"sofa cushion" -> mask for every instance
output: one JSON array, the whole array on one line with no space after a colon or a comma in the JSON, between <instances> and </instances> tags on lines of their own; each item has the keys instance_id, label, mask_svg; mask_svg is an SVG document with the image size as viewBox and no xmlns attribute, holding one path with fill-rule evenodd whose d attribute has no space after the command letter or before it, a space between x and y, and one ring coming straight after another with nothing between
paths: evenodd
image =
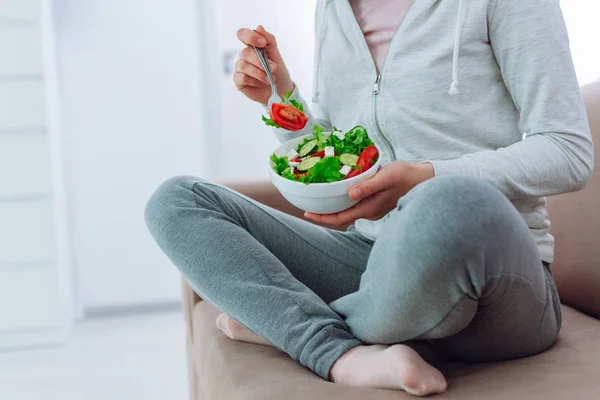
<instances>
[{"instance_id":1,"label":"sofa cushion","mask_svg":"<svg viewBox=\"0 0 600 400\"><path fill-rule=\"evenodd\" d=\"M582 191L553 197L548 199L548 211L552 224L551 233L556 237L556 257L552 268L554 276L562 301L596 317L600 317L600 82L582 88L594 142L596 165L595 172L587 187Z\"/></svg>"},{"instance_id":2,"label":"sofa cushion","mask_svg":"<svg viewBox=\"0 0 600 400\"><path fill-rule=\"evenodd\" d=\"M196 389L204 400L264 400L268 399L287 400L322 399L335 400L398 400L415 398L402 392L351 388L326 382L298 364L282 352L270 347L235 342L229 339L216 328L215 321L219 311L206 302L200 302L194 307L193 318L194 344L189 355L195 361ZM542 400L575 399L593 399L600 394L600 381L597 376L600 369L600 322L566 306L563 309L563 329L556 345L550 350L537 356L510 362L478 364L444 363L437 365L447 376L449 383L449 391L435 399L538 399Z\"/></svg>"}]
</instances>

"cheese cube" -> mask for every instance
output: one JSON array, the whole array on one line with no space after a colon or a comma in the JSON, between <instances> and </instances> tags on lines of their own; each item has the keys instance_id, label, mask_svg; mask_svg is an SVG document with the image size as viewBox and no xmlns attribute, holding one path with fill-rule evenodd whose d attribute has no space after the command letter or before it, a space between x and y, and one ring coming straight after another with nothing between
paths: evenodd
<instances>
[{"instance_id":1,"label":"cheese cube","mask_svg":"<svg viewBox=\"0 0 600 400\"><path fill-rule=\"evenodd\" d=\"M351 172L352 168L350 166L344 165L339 171L342 175L346 176L347 175Z\"/></svg>"},{"instance_id":2,"label":"cheese cube","mask_svg":"<svg viewBox=\"0 0 600 400\"><path fill-rule=\"evenodd\" d=\"M288 160L294 159L299 156L298 155L297 151L293 148L287 153L287 156Z\"/></svg>"},{"instance_id":3,"label":"cheese cube","mask_svg":"<svg viewBox=\"0 0 600 400\"><path fill-rule=\"evenodd\" d=\"M345 133L336 131L336 132L332 133L341 140L343 141L345 137Z\"/></svg>"},{"instance_id":4,"label":"cheese cube","mask_svg":"<svg viewBox=\"0 0 600 400\"><path fill-rule=\"evenodd\" d=\"M335 156L335 148L332 146L328 146L324 148L325 153L325 157L330 157Z\"/></svg>"},{"instance_id":5,"label":"cheese cube","mask_svg":"<svg viewBox=\"0 0 600 400\"><path fill-rule=\"evenodd\" d=\"M298 167L300 164L300 162L288 161L288 165L291 167Z\"/></svg>"}]
</instances>

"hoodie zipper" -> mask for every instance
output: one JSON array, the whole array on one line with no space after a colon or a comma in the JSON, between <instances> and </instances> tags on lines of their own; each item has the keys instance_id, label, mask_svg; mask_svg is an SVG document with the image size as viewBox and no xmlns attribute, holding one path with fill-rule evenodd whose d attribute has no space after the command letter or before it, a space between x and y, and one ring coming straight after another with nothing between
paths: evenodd
<instances>
[{"instance_id":1,"label":"hoodie zipper","mask_svg":"<svg viewBox=\"0 0 600 400\"><path fill-rule=\"evenodd\" d=\"M365 49L371 60L373 70L375 73L375 79L373 87L373 97L372 101L373 107L373 117L378 134L382 138L389 150L393 160L396 160L396 155L392 144L389 138L384 134L379 122L377 111L377 99L380 89L380 85L382 78L382 74L385 68L390 51L394 43L400 29L402 27L407 15L411 10L416 0L413 0L406 11L395 32L391 40L382 64L381 72L377 73L377 67L369 48L361 28L355 16L349 1L346 1L349 11L353 18L354 23L360 34Z\"/></svg>"},{"instance_id":2,"label":"hoodie zipper","mask_svg":"<svg viewBox=\"0 0 600 400\"><path fill-rule=\"evenodd\" d=\"M392 161L396 161L396 155L393 146L391 142L383 132L379 123L377 116L377 96L379 93L379 88L381 80L381 74L377 74L373 89L373 98L372 102L373 106L373 117L375 124L377 130L379 135L383 140L387 146L389 150L392 157Z\"/></svg>"}]
</instances>

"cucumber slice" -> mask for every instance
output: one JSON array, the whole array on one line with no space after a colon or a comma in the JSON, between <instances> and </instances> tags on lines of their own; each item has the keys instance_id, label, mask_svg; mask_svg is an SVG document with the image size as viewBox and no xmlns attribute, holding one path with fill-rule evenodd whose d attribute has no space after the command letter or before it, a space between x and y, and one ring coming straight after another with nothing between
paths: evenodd
<instances>
[{"instance_id":1,"label":"cucumber slice","mask_svg":"<svg viewBox=\"0 0 600 400\"><path fill-rule=\"evenodd\" d=\"M357 163L359 156L352 154L348 153L344 153L339 157L342 164L353 167L357 165Z\"/></svg>"},{"instance_id":2,"label":"cucumber slice","mask_svg":"<svg viewBox=\"0 0 600 400\"><path fill-rule=\"evenodd\" d=\"M317 147L318 143L319 142L315 139L309 141L303 145L302 146L298 152L299 157L304 157L308 155Z\"/></svg>"},{"instance_id":3,"label":"cucumber slice","mask_svg":"<svg viewBox=\"0 0 600 400\"><path fill-rule=\"evenodd\" d=\"M307 171L320 161L321 161L321 157L309 157L301 162L299 166L296 168L300 171Z\"/></svg>"}]
</instances>

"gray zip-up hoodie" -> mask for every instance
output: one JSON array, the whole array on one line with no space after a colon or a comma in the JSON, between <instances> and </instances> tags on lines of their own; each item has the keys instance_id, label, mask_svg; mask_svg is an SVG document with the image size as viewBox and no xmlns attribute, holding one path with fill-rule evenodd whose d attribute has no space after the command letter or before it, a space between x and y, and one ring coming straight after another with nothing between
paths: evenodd
<instances>
[{"instance_id":1,"label":"gray zip-up hoodie","mask_svg":"<svg viewBox=\"0 0 600 400\"><path fill-rule=\"evenodd\" d=\"M436 175L461 174L477 177L494 185L508 197L523 216L537 242L542 261L552 262L554 245L545 206L545 196L583 189L593 170L593 146L583 103L572 63L567 33L558 0L415 0L403 20L390 46L382 71L378 74L364 37L347 0L319 0L317 5L315 75L312 110L317 118L309 112L310 122L302 132L293 132L276 129L276 135L283 142L312 132L313 124L318 123L328 128L334 125L345 130L359 124L364 126L381 150L384 161L432 162ZM377 221L360 220L355 224L358 231L374 240L384 219ZM304 102L297 89L293 96Z\"/></svg>"}]
</instances>

